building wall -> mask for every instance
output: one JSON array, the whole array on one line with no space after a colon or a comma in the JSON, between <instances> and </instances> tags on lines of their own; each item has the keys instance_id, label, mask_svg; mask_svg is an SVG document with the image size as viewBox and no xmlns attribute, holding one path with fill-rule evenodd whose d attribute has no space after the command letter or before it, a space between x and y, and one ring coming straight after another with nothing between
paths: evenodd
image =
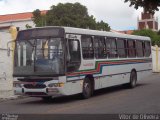
<instances>
[{"instance_id":1,"label":"building wall","mask_svg":"<svg viewBox=\"0 0 160 120\"><path fill-rule=\"evenodd\" d=\"M153 18L153 14L147 13L141 13L142 19L142 20L146 19L150 19Z\"/></svg>"},{"instance_id":2,"label":"building wall","mask_svg":"<svg viewBox=\"0 0 160 120\"><path fill-rule=\"evenodd\" d=\"M9 98L13 96L13 79L12 75L13 71L13 58L11 53L11 56L8 56L7 53L7 42L11 41L11 34L9 32L5 31L1 32L3 31L0 31L0 98Z\"/></svg>"},{"instance_id":3,"label":"building wall","mask_svg":"<svg viewBox=\"0 0 160 120\"><path fill-rule=\"evenodd\" d=\"M35 27L35 25L31 19L27 19L29 20L20 20L16 21L4 22L0 22L0 27L3 26L12 26L10 25L14 26L19 27L21 31L22 30L26 29L26 24L28 24L30 26Z\"/></svg>"},{"instance_id":4,"label":"building wall","mask_svg":"<svg viewBox=\"0 0 160 120\"><path fill-rule=\"evenodd\" d=\"M14 96L13 87L13 80L14 78L12 77L13 71L13 56L12 52L9 57L7 54L7 43L13 39L12 37L13 37L9 32L10 25L11 26L19 27L21 31L22 30L26 29L26 24L28 24L30 26L35 27L35 25L31 19L19 20L20 19L16 20L2 21L0 21L0 98L9 98L13 96Z\"/></svg>"},{"instance_id":5,"label":"building wall","mask_svg":"<svg viewBox=\"0 0 160 120\"><path fill-rule=\"evenodd\" d=\"M158 30L158 22L155 22L155 29Z\"/></svg>"},{"instance_id":6,"label":"building wall","mask_svg":"<svg viewBox=\"0 0 160 120\"><path fill-rule=\"evenodd\" d=\"M146 20L143 20L139 21L138 25L138 29L142 30L140 29L147 29L145 28L150 29L151 29L155 31L159 30L158 29L158 22L154 20L148 20L144 21Z\"/></svg>"},{"instance_id":7,"label":"building wall","mask_svg":"<svg viewBox=\"0 0 160 120\"><path fill-rule=\"evenodd\" d=\"M152 46L152 58L153 68L153 72L160 72L160 48L157 46Z\"/></svg>"},{"instance_id":8,"label":"building wall","mask_svg":"<svg viewBox=\"0 0 160 120\"><path fill-rule=\"evenodd\" d=\"M139 22L138 27L139 30L144 29L145 29L145 22Z\"/></svg>"},{"instance_id":9,"label":"building wall","mask_svg":"<svg viewBox=\"0 0 160 120\"><path fill-rule=\"evenodd\" d=\"M145 13L145 12L141 14L141 20L138 20L138 28L139 30L146 29L151 29L155 31L158 31L158 20L155 19L153 14L149 13Z\"/></svg>"}]
</instances>

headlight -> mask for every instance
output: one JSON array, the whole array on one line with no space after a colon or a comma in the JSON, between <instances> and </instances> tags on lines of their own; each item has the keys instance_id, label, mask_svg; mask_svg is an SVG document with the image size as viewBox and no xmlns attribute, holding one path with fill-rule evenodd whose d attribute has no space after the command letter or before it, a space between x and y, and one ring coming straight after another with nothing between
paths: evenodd
<instances>
[{"instance_id":1,"label":"headlight","mask_svg":"<svg viewBox=\"0 0 160 120\"><path fill-rule=\"evenodd\" d=\"M49 87L63 87L64 85L64 83L52 83L47 86Z\"/></svg>"}]
</instances>

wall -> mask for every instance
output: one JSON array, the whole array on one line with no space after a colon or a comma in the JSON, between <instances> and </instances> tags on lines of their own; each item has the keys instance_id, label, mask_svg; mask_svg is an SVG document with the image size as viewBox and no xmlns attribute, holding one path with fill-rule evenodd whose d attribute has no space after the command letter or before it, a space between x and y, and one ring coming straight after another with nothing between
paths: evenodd
<instances>
[{"instance_id":1,"label":"wall","mask_svg":"<svg viewBox=\"0 0 160 120\"><path fill-rule=\"evenodd\" d=\"M12 75L13 71L13 61L12 52L10 56L7 55L7 42L11 41L12 40L11 37L11 33L10 35L9 31L0 31L0 98L9 98L13 96L13 79Z\"/></svg>"},{"instance_id":2,"label":"wall","mask_svg":"<svg viewBox=\"0 0 160 120\"><path fill-rule=\"evenodd\" d=\"M10 25L17 27L19 27L21 31L22 30L26 29L26 24L31 25L29 26L35 27L35 25L31 19L27 19L29 20L22 20L16 21L6 22L2 22L1 21L0 26L12 26Z\"/></svg>"},{"instance_id":3,"label":"wall","mask_svg":"<svg viewBox=\"0 0 160 120\"><path fill-rule=\"evenodd\" d=\"M152 56L153 68L153 72L160 72L160 48L157 47L159 46L152 46Z\"/></svg>"}]
</instances>

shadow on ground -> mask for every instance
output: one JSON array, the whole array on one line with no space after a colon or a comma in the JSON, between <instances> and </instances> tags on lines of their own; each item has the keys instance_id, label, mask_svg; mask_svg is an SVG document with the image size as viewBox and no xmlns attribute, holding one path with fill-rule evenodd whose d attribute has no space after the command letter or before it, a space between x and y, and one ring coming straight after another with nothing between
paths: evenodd
<instances>
[{"instance_id":1,"label":"shadow on ground","mask_svg":"<svg viewBox=\"0 0 160 120\"><path fill-rule=\"evenodd\" d=\"M82 94L78 94L76 95L66 96L50 99L52 100L44 101L40 98L34 99L28 102L22 103L23 104L63 104L72 102L80 100L86 100L82 98L81 95ZM119 86L110 87L98 90L97 89L94 93L94 96L91 97L95 98L93 97L99 97L103 95L109 94L113 94L111 93L122 91L128 90L131 89L123 85L119 85ZM132 90L137 89L140 87L143 87L149 84L140 83L142 84L137 84L136 88L135 88Z\"/></svg>"}]
</instances>

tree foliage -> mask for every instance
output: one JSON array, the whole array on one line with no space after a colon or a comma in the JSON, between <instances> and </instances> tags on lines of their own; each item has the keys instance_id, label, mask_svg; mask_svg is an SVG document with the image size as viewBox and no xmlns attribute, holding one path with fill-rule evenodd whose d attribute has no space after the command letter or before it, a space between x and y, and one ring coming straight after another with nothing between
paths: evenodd
<instances>
[{"instance_id":1,"label":"tree foliage","mask_svg":"<svg viewBox=\"0 0 160 120\"><path fill-rule=\"evenodd\" d=\"M26 29L32 28L33 27L28 24L27 24L25 25Z\"/></svg>"},{"instance_id":2,"label":"tree foliage","mask_svg":"<svg viewBox=\"0 0 160 120\"><path fill-rule=\"evenodd\" d=\"M107 25L109 24L107 24L103 21L99 21L101 22L97 22L97 26L96 29L99 30L103 30L110 31L110 27Z\"/></svg>"},{"instance_id":3,"label":"tree foliage","mask_svg":"<svg viewBox=\"0 0 160 120\"><path fill-rule=\"evenodd\" d=\"M104 30L109 31L110 29L109 25L103 21L99 22L96 22L96 20L93 15L89 15L86 6L84 6L79 3L68 3L62 4L64 3L59 3L57 6L53 5L52 5L50 10L45 14L47 15L41 15L40 11L39 10L35 10L33 13L33 20L37 27L44 26L44 25L49 26L66 26L82 28L96 29L100 30Z\"/></svg>"},{"instance_id":4,"label":"tree foliage","mask_svg":"<svg viewBox=\"0 0 160 120\"><path fill-rule=\"evenodd\" d=\"M35 9L37 10L34 10L32 14L33 14L33 15L32 19L34 23L35 23L37 27L44 26L46 23L46 15L45 14L41 14L41 11L39 9Z\"/></svg>"},{"instance_id":5,"label":"tree foliage","mask_svg":"<svg viewBox=\"0 0 160 120\"><path fill-rule=\"evenodd\" d=\"M158 35L158 33L153 31L149 29L144 29L142 30L137 30L132 33L134 35L146 36L151 38L152 44L152 45L156 45L160 46L160 35Z\"/></svg>"},{"instance_id":6,"label":"tree foliage","mask_svg":"<svg viewBox=\"0 0 160 120\"><path fill-rule=\"evenodd\" d=\"M139 9L137 8L141 7L145 8L145 10L150 12L151 13L155 13L153 12L160 10L158 8L160 5L160 0L124 0L124 2L130 2L130 6L134 6L134 8Z\"/></svg>"}]
</instances>

